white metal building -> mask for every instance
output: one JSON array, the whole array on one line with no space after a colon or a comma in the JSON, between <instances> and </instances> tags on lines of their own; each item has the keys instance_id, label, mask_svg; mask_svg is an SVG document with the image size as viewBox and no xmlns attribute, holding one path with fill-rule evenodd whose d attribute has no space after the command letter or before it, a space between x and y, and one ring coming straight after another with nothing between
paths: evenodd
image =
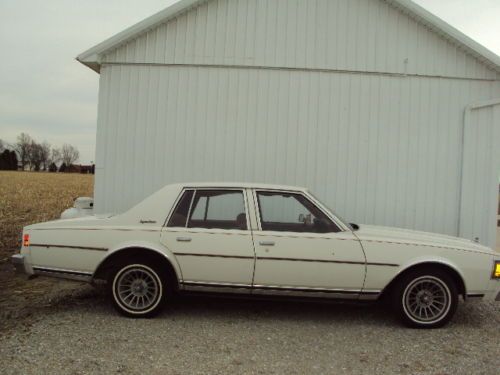
<instances>
[{"instance_id":1,"label":"white metal building","mask_svg":"<svg viewBox=\"0 0 500 375\"><path fill-rule=\"evenodd\" d=\"M96 210L100 212L123 211L167 183L191 181L240 181L278 183L306 186L349 221L404 227L480 239L484 243L494 247L498 188L500 135L500 58L409 0L183 0L81 54L77 59L100 74L95 193Z\"/></svg>"}]
</instances>

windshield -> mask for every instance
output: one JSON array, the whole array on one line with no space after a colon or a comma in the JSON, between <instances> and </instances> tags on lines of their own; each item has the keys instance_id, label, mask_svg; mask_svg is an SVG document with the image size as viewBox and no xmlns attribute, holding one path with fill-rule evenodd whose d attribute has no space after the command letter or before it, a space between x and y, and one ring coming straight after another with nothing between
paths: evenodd
<instances>
[{"instance_id":1,"label":"windshield","mask_svg":"<svg viewBox=\"0 0 500 375\"><path fill-rule=\"evenodd\" d=\"M316 197L312 192L308 191L308 192L316 201L320 203L333 215L336 217L338 221L340 221L347 227L352 231L354 231L355 230L349 222L344 219L344 218L337 214L334 210L329 207L323 202Z\"/></svg>"}]
</instances>

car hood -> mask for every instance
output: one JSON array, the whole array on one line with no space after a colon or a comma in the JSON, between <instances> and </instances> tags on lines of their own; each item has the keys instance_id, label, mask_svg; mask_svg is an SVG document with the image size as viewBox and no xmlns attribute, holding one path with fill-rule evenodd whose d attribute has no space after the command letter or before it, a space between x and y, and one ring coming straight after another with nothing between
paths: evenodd
<instances>
[{"instance_id":1,"label":"car hood","mask_svg":"<svg viewBox=\"0 0 500 375\"><path fill-rule=\"evenodd\" d=\"M360 229L354 232L357 237L362 241L377 241L420 245L458 249L478 252L483 253L494 254L494 251L490 248L479 244L471 240L451 236L440 234L411 230L399 228L379 226L369 225L359 225Z\"/></svg>"}]
</instances>

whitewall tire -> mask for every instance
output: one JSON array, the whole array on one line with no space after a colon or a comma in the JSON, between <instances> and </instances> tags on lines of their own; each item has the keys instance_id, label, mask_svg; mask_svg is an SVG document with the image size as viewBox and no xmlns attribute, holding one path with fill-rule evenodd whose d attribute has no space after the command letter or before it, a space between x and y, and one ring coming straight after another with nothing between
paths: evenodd
<instances>
[{"instance_id":1,"label":"whitewall tire","mask_svg":"<svg viewBox=\"0 0 500 375\"><path fill-rule=\"evenodd\" d=\"M393 305L397 314L404 324L410 327L421 328L435 328L442 327L450 321L456 311L458 304L458 295L457 288L451 276L443 270L430 268L429 270L422 269L418 269L403 276L395 287L392 295Z\"/></svg>"},{"instance_id":2,"label":"whitewall tire","mask_svg":"<svg viewBox=\"0 0 500 375\"><path fill-rule=\"evenodd\" d=\"M116 267L108 282L110 289L110 297L116 310L125 316L137 318L144 318L156 316L163 309L168 293L167 279L165 272L151 262L134 260Z\"/></svg>"}]
</instances>

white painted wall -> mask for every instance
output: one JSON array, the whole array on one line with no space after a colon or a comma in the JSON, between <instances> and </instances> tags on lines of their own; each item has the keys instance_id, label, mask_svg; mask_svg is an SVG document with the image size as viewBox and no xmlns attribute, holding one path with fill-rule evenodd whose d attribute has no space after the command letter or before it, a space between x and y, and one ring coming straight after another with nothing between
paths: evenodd
<instances>
[{"instance_id":1,"label":"white painted wall","mask_svg":"<svg viewBox=\"0 0 500 375\"><path fill-rule=\"evenodd\" d=\"M193 181L241 181L277 183L308 186L323 200L343 216L354 222L389 225L478 238L491 247L497 198L491 193L497 186L500 113L496 106L479 110L470 118L474 125L464 134L464 110L469 104L500 97L500 81L493 80L496 74L446 41L380 0L338 1L314 0L267 1L212 0L109 54L102 64L97 143L95 200L97 212L123 211L167 183ZM462 172L462 150L466 150L465 162L474 173Z\"/></svg>"},{"instance_id":2,"label":"white painted wall","mask_svg":"<svg viewBox=\"0 0 500 375\"><path fill-rule=\"evenodd\" d=\"M210 0L163 25L114 50L104 57L103 62L116 63L197 64L259 66L375 72L473 78L496 78L496 73L448 41L382 0Z\"/></svg>"}]
</instances>

